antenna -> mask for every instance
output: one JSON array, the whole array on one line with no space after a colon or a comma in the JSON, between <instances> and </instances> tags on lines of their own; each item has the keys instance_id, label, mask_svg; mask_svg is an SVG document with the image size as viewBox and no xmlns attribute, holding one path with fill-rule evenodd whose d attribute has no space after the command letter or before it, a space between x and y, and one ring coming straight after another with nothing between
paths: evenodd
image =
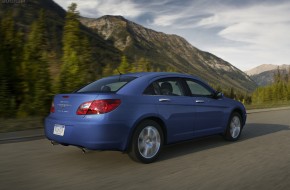
<instances>
[{"instance_id":1,"label":"antenna","mask_svg":"<svg viewBox=\"0 0 290 190\"><path fill-rule=\"evenodd\" d=\"M118 67L117 70L120 76L121 75L123 74L119 71Z\"/></svg>"},{"instance_id":2,"label":"antenna","mask_svg":"<svg viewBox=\"0 0 290 190\"><path fill-rule=\"evenodd\" d=\"M120 83L120 79L122 75L122 74L117 67L117 70L119 74L119 81Z\"/></svg>"}]
</instances>

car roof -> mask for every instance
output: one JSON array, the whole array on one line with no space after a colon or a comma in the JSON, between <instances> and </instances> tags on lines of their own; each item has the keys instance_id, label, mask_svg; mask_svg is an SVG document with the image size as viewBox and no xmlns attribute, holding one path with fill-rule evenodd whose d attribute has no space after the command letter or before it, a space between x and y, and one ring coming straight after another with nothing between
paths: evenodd
<instances>
[{"instance_id":1,"label":"car roof","mask_svg":"<svg viewBox=\"0 0 290 190\"><path fill-rule=\"evenodd\" d=\"M134 72L136 73L132 73L122 74L122 76L127 76L138 77L142 77L147 76L145 77L152 78L165 76L172 77L181 77L192 78L200 80L198 77L187 74L184 74L176 72ZM117 76L119 75L114 75Z\"/></svg>"}]
</instances>

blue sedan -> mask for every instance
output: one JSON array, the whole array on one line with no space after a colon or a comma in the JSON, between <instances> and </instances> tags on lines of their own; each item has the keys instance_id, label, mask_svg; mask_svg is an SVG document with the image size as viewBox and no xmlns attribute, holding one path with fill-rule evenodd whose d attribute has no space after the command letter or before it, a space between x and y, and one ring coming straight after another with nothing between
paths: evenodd
<instances>
[{"instance_id":1,"label":"blue sedan","mask_svg":"<svg viewBox=\"0 0 290 190\"><path fill-rule=\"evenodd\" d=\"M83 149L98 150L116 150L127 152L133 160L145 163L151 163L159 156L162 146L169 144L215 134L222 134L226 140L233 141L238 140L246 121L246 110L242 103L228 98L224 97L222 93L216 91L207 84L198 78L185 74L161 72L145 72L141 73L121 74L116 76L106 77L89 84L72 93L55 95L54 99L52 103L49 116L45 120L45 136L54 144L71 145L79 147Z\"/></svg>"}]
</instances>

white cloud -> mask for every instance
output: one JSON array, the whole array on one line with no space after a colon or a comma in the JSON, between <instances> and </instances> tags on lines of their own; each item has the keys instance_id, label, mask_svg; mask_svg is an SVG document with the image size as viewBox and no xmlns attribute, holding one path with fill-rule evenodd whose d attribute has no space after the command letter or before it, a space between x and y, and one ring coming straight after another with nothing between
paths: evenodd
<instances>
[{"instance_id":1,"label":"white cloud","mask_svg":"<svg viewBox=\"0 0 290 190\"><path fill-rule=\"evenodd\" d=\"M81 12L82 16L92 17L94 18L105 15L121 15L128 18L133 18L137 16L139 16L142 11L133 1L129 0L85 0L87 1L81 0L74 0L62 1L58 0L57 2L63 7L68 7L72 2L77 3L78 7L78 9Z\"/></svg>"},{"instance_id":2,"label":"white cloud","mask_svg":"<svg viewBox=\"0 0 290 190\"><path fill-rule=\"evenodd\" d=\"M200 7L195 7L194 3L191 2L191 4L187 6L181 7L180 6L174 7L164 7L159 10L151 11L154 15L154 21L153 19L152 25L159 27L168 26L172 26L172 28L184 29L193 28L198 19L205 12L203 12L198 8Z\"/></svg>"},{"instance_id":3,"label":"white cloud","mask_svg":"<svg viewBox=\"0 0 290 190\"><path fill-rule=\"evenodd\" d=\"M202 19L196 26L203 27L225 27L218 34L222 37L230 40L263 45L269 46L286 45L290 45L289 30L290 32L290 19L289 15L290 11L290 3L274 6L272 5L255 6L247 8L235 10L224 10L217 13L210 17Z\"/></svg>"},{"instance_id":4,"label":"white cloud","mask_svg":"<svg viewBox=\"0 0 290 190\"><path fill-rule=\"evenodd\" d=\"M214 9L206 10L210 13L214 15L209 17L208 17L201 20L197 25L210 27L221 26L226 26L234 24L238 22L244 21L248 21L256 23L268 23L287 22L290 20L289 16L290 2L287 3L274 5L270 4L254 5L249 7L239 8L234 9L231 7L221 6Z\"/></svg>"},{"instance_id":5,"label":"white cloud","mask_svg":"<svg viewBox=\"0 0 290 190\"><path fill-rule=\"evenodd\" d=\"M222 38L236 42L241 42L240 46L234 45L226 48L212 47L212 52L220 55L232 63L243 69L247 69L261 64L290 64L290 56L287 52L290 48L290 37L289 33L290 29L290 19L289 15L290 11L290 3L284 3L286 4L274 5L261 5L253 6L241 9L236 9L234 10L228 9L214 13L214 15L203 19L198 23L198 27L207 27L205 28L220 27L224 28L217 34ZM233 52L232 49L240 50Z\"/></svg>"},{"instance_id":6,"label":"white cloud","mask_svg":"<svg viewBox=\"0 0 290 190\"><path fill-rule=\"evenodd\" d=\"M116 0L102 0L97 2L99 2L99 3L95 8L98 13L102 15L120 15L131 18L134 17L138 16L141 12L140 8L139 10L137 6L137 5L130 1Z\"/></svg>"},{"instance_id":7,"label":"white cloud","mask_svg":"<svg viewBox=\"0 0 290 190\"><path fill-rule=\"evenodd\" d=\"M180 17L177 15L160 15L162 16L158 16L154 19L153 24L157 26L170 26L174 24L174 22Z\"/></svg>"}]
</instances>

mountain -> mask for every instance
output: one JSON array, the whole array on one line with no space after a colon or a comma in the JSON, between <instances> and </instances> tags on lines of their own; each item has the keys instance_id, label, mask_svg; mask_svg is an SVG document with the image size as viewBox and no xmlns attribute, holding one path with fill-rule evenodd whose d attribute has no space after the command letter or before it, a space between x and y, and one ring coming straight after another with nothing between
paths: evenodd
<instances>
[{"instance_id":1,"label":"mountain","mask_svg":"<svg viewBox=\"0 0 290 190\"><path fill-rule=\"evenodd\" d=\"M98 19L80 18L82 33L88 37L91 47L91 51L94 57L93 61L91 65L93 75L100 77L106 65L111 64L112 69L115 69L121 61L121 56L125 55L129 63L133 64L142 58L150 62L150 66L156 70L171 70L196 75L212 84L216 87L222 87L223 90L233 88L243 92L248 92L253 91L256 87L255 83L244 73L227 62L208 52L201 51L187 42L185 39L176 35L169 35L149 29L127 20L120 16L104 16ZM15 4L10 3L4 4L0 4L0 18L4 18L11 14L19 32L20 30L26 40L32 24L39 16L39 10L45 10L48 28L48 40L50 44L49 68L52 80L55 80L58 76L60 70L63 44L62 39L66 12L57 4L51 0L42 1L38 0L30 0L23 3Z\"/></svg>"},{"instance_id":2,"label":"mountain","mask_svg":"<svg viewBox=\"0 0 290 190\"><path fill-rule=\"evenodd\" d=\"M256 82L258 86L264 86L272 84L274 81L274 75L278 73L278 68L281 75L284 75L289 74L290 65L276 65L268 64L264 64L244 72L246 73Z\"/></svg>"},{"instance_id":3,"label":"mountain","mask_svg":"<svg viewBox=\"0 0 290 190\"><path fill-rule=\"evenodd\" d=\"M234 88L239 90L248 92L252 91L257 87L253 80L244 73L229 63L210 53L202 51L193 46L180 36L167 34L149 29L128 20L121 16L109 16L108 15L97 19L91 18L80 18L81 23L90 28L101 36L105 40L111 43L125 55L132 64L141 58L145 58L154 66L163 70L169 67L176 71L196 75L212 84L216 86L220 86L224 89Z\"/></svg>"},{"instance_id":4,"label":"mountain","mask_svg":"<svg viewBox=\"0 0 290 190\"><path fill-rule=\"evenodd\" d=\"M277 65L269 64L263 64L261 65L260 65L256 67L249 70L245 71L246 74L250 76L259 74L266 71L269 71L277 69Z\"/></svg>"}]
</instances>

